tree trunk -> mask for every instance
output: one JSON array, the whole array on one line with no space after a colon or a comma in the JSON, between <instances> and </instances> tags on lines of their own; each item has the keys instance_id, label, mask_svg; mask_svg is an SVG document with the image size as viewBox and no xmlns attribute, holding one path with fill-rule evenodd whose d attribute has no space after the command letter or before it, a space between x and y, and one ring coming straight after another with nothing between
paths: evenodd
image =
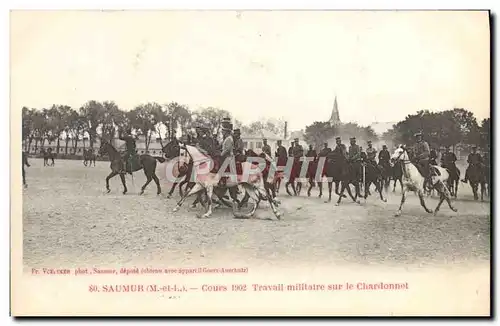
<instances>
[{"instance_id":1,"label":"tree trunk","mask_svg":"<svg viewBox=\"0 0 500 326\"><path fill-rule=\"evenodd\" d=\"M68 135L67 134L65 141L65 155L69 154L68 153L68 149L69 141L70 139Z\"/></svg>"}]
</instances>

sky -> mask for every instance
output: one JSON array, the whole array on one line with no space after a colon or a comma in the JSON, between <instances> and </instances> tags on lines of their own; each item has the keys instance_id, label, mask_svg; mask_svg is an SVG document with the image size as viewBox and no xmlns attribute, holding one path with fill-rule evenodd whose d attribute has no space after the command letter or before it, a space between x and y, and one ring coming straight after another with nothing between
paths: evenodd
<instances>
[{"instance_id":1,"label":"sky","mask_svg":"<svg viewBox=\"0 0 500 326\"><path fill-rule=\"evenodd\" d=\"M77 108L90 100L113 100L123 109L129 110L140 104L153 101L163 104L173 101L188 105L192 110L210 106L228 110L239 120L247 123L267 117L286 118L290 130L300 129L313 122L329 120L335 96L337 97L341 121L368 125L374 122L398 121L420 109L443 110L460 107L471 110L479 120L490 116L490 42L488 13L476 11L428 11L422 12L392 11L218 11L16 11L11 14L11 106L14 111L24 106L40 108L62 103Z\"/></svg>"}]
</instances>

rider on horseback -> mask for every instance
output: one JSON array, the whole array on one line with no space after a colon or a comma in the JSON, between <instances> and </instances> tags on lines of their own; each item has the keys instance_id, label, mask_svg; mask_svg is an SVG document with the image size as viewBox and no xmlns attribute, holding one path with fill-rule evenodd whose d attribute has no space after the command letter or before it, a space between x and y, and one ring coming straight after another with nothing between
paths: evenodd
<instances>
[{"instance_id":1,"label":"rider on horseback","mask_svg":"<svg viewBox=\"0 0 500 326\"><path fill-rule=\"evenodd\" d=\"M366 143L368 144L368 148L366 150L367 159L367 163L374 164L372 165L377 166L376 158L377 150L373 147L372 146L372 141L370 140Z\"/></svg>"},{"instance_id":2,"label":"rider on horseback","mask_svg":"<svg viewBox=\"0 0 500 326\"><path fill-rule=\"evenodd\" d=\"M483 162L481 155L477 152L477 146L473 145L475 146L472 146L472 153L469 154L466 162L470 164L466 170L465 177L465 179L461 180L462 182L467 183L469 179L470 173L471 168L476 168L480 167Z\"/></svg>"},{"instance_id":3,"label":"rider on horseback","mask_svg":"<svg viewBox=\"0 0 500 326\"><path fill-rule=\"evenodd\" d=\"M437 153L435 149L433 147L430 151L429 158L429 164L433 165L437 165Z\"/></svg>"},{"instance_id":4,"label":"rider on horseback","mask_svg":"<svg viewBox=\"0 0 500 326\"><path fill-rule=\"evenodd\" d=\"M315 149L314 151L313 145L309 145L309 148L306 154L306 157L311 157L315 162L317 159L317 154Z\"/></svg>"},{"instance_id":5,"label":"rider on horseback","mask_svg":"<svg viewBox=\"0 0 500 326\"><path fill-rule=\"evenodd\" d=\"M287 161L287 151L285 147L283 146L282 145L282 140L278 140L277 143L277 149L275 155L278 159L278 161L277 165L280 166L285 166Z\"/></svg>"},{"instance_id":6,"label":"rider on horseback","mask_svg":"<svg viewBox=\"0 0 500 326\"><path fill-rule=\"evenodd\" d=\"M219 174L220 174L226 171L220 171L220 168L223 164L226 159L230 160L234 158L234 142L232 134L232 125L233 124L229 123L222 126L222 131L223 139L221 155L220 154ZM223 176L225 177L221 177L219 184L225 186L227 180L227 176Z\"/></svg>"},{"instance_id":7,"label":"rider on horseback","mask_svg":"<svg viewBox=\"0 0 500 326\"><path fill-rule=\"evenodd\" d=\"M390 158L390 154L388 150L386 145L383 145L383 147L378 156L379 160L379 164L384 168L389 165Z\"/></svg>"},{"instance_id":8,"label":"rider on horseback","mask_svg":"<svg viewBox=\"0 0 500 326\"><path fill-rule=\"evenodd\" d=\"M457 170L456 163L457 159L456 155L452 152L450 152L450 146L445 146L445 151L442 155L441 160L441 165L442 167L447 169L452 173L456 173L456 168Z\"/></svg>"},{"instance_id":9,"label":"rider on horseback","mask_svg":"<svg viewBox=\"0 0 500 326\"><path fill-rule=\"evenodd\" d=\"M428 143L422 139L422 133L419 132L415 134L417 142L415 146L415 155L414 159L416 163L417 167L419 167L420 172L424 178L423 188L426 189L427 184L430 182L431 175L430 170L429 158L430 154L430 148Z\"/></svg>"},{"instance_id":10,"label":"rider on horseback","mask_svg":"<svg viewBox=\"0 0 500 326\"><path fill-rule=\"evenodd\" d=\"M342 145L341 139L340 137L336 137L336 147L331 151L327 154L327 157L333 159L342 157L347 159L347 150L345 145L343 143Z\"/></svg>"},{"instance_id":11,"label":"rider on horseback","mask_svg":"<svg viewBox=\"0 0 500 326\"><path fill-rule=\"evenodd\" d=\"M328 143L326 142L323 144L324 146L321 150L318 155L318 157L326 157L329 155L327 154L331 152L331 150L328 146Z\"/></svg>"},{"instance_id":12,"label":"rider on horseback","mask_svg":"<svg viewBox=\"0 0 500 326\"><path fill-rule=\"evenodd\" d=\"M303 148L299 143L299 139L297 138L294 139L294 144L292 152L293 157L296 159L304 156L304 152Z\"/></svg>"},{"instance_id":13,"label":"rider on horseback","mask_svg":"<svg viewBox=\"0 0 500 326\"><path fill-rule=\"evenodd\" d=\"M123 172L127 172L132 175L131 169L132 171L132 161L136 154L136 143L135 139L132 135L131 128L127 128L125 135L123 133L121 129L119 132L119 139L126 142L125 143L126 147L126 151L123 157L124 161L123 168Z\"/></svg>"},{"instance_id":14,"label":"rider on horseback","mask_svg":"<svg viewBox=\"0 0 500 326\"><path fill-rule=\"evenodd\" d=\"M350 144L348 158L352 165L354 169L356 180L361 180L362 165L361 164L362 160L360 147L356 144L356 138L351 136L350 140Z\"/></svg>"},{"instance_id":15,"label":"rider on horseback","mask_svg":"<svg viewBox=\"0 0 500 326\"><path fill-rule=\"evenodd\" d=\"M268 157L272 157L271 152L271 148L269 144L267 142L267 138L266 140L264 137L263 142L262 152L268 155L270 156Z\"/></svg>"}]
</instances>

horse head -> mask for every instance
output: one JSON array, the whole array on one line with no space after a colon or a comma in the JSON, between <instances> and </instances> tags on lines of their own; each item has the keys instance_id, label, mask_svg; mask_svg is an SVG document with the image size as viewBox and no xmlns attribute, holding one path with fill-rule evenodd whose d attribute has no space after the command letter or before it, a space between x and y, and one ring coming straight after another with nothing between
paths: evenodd
<instances>
[{"instance_id":1,"label":"horse head","mask_svg":"<svg viewBox=\"0 0 500 326\"><path fill-rule=\"evenodd\" d=\"M167 159L172 159L176 157L180 156L180 144L178 140L174 138L174 139L169 142L164 146L162 147L162 151Z\"/></svg>"},{"instance_id":2,"label":"horse head","mask_svg":"<svg viewBox=\"0 0 500 326\"><path fill-rule=\"evenodd\" d=\"M392 155L390 160L391 166L394 166L395 163L401 161L409 160L408 152L406 146L402 144L403 145L401 145L397 147Z\"/></svg>"}]
</instances>

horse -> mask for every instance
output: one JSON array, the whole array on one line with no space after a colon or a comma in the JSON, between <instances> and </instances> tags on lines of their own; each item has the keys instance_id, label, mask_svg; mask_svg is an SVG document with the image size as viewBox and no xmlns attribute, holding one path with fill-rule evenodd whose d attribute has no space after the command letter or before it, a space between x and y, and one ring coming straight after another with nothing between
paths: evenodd
<instances>
[{"instance_id":1,"label":"horse","mask_svg":"<svg viewBox=\"0 0 500 326\"><path fill-rule=\"evenodd\" d=\"M449 165L443 164L442 163L442 168L445 168L449 174L449 177L447 181L447 185L449 190L450 190L451 196L452 196L456 199L457 197L459 181L460 181L460 171L456 166L454 163Z\"/></svg>"},{"instance_id":2,"label":"horse","mask_svg":"<svg viewBox=\"0 0 500 326\"><path fill-rule=\"evenodd\" d=\"M281 218L281 214L277 209L278 202L272 196L269 190L265 188L265 181L261 172L250 175L248 179L242 179L241 176L237 176L237 180L233 180L229 177L223 185L219 183L221 176L213 166L208 173L202 176L198 176L194 181L195 185L187 191L174 208L174 212L179 210L186 198L194 194L205 193L207 206L206 212L200 217L207 218L211 216L213 211L212 206L212 195L220 189L225 193L228 189L233 201L233 213L235 217L243 217L247 218L254 215L260 200L268 200L271 208L277 220ZM168 160L178 157L181 149L185 150L193 164L195 171L198 171L203 165L213 163L210 157L195 146L184 144L176 140L168 144L168 147L163 149ZM236 199L237 189L241 185L245 191L256 203L249 214L240 214L237 210L241 203ZM242 162L242 170L247 173L252 167L250 162Z\"/></svg>"},{"instance_id":3,"label":"horse","mask_svg":"<svg viewBox=\"0 0 500 326\"><path fill-rule=\"evenodd\" d=\"M98 153L101 155L107 154L111 163L110 164L111 173L106 178L106 185L107 193L110 193L109 180L119 174L124 188L123 194L127 194L127 189L125 181L125 172L123 168L125 161L119 151L114 148L109 142L102 140ZM135 166L131 166L128 172L131 174L136 171L143 170L147 179L146 183L142 186L140 194L141 196L143 194L145 189L150 182L154 180L157 186L157 195L161 194L161 189L158 177L156 175L156 170L157 160L161 163L165 162L164 157L154 157L148 154L144 154L139 157L138 164Z\"/></svg>"},{"instance_id":4,"label":"horse","mask_svg":"<svg viewBox=\"0 0 500 326\"><path fill-rule=\"evenodd\" d=\"M448 178L448 173L445 169L435 166L430 168L437 168L439 171L439 175L433 175L431 178L431 186L438 191L440 198L439 202L434 211L427 208L424 197L425 190L424 185L425 178L421 174L415 165L411 162L407 151L405 145L400 145L394 152L391 158L391 163L400 162L403 176L402 180L403 184L401 202L398 210L395 215L397 217L401 215L402 209L406 199L406 191L414 191L419 197L421 206L424 208L427 213L434 213L436 215L443 201L445 200L452 211L457 212L457 209L452 206L450 199L451 195L446 185L446 181Z\"/></svg>"},{"instance_id":5,"label":"horse","mask_svg":"<svg viewBox=\"0 0 500 326\"><path fill-rule=\"evenodd\" d=\"M383 170L380 169L379 166L371 163L364 163L363 173L364 173L363 179L364 181L363 185L364 189L364 199L366 199L369 193L369 189L372 184L375 184L376 189L380 196L380 199L384 202L388 201L383 197L382 191L385 180L383 176Z\"/></svg>"},{"instance_id":6,"label":"horse","mask_svg":"<svg viewBox=\"0 0 500 326\"><path fill-rule=\"evenodd\" d=\"M339 186L341 182L342 178L342 171L339 167L339 162L343 159L337 155L336 157L327 157L323 167L322 178L326 176L328 180L329 198L324 202L327 203L331 202L332 188L332 184L335 183L335 193L340 196ZM318 181L319 193L319 197L323 196L322 195L322 181ZM348 188L349 193L351 188ZM343 194L342 195L343 197L347 197Z\"/></svg>"},{"instance_id":7,"label":"horse","mask_svg":"<svg viewBox=\"0 0 500 326\"><path fill-rule=\"evenodd\" d=\"M484 194L486 186L486 173L484 166L481 164L470 164L469 167L468 180L473 192L474 200L478 200L478 189L480 185L480 191L481 201L484 201Z\"/></svg>"},{"instance_id":8,"label":"horse","mask_svg":"<svg viewBox=\"0 0 500 326\"><path fill-rule=\"evenodd\" d=\"M87 163L89 167L92 166L92 162L94 163L94 167L95 167L96 157L97 156L94 152L93 149L88 149L83 151L83 162L84 166L87 166Z\"/></svg>"},{"instance_id":9,"label":"horse","mask_svg":"<svg viewBox=\"0 0 500 326\"><path fill-rule=\"evenodd\" d=\"M396 185L397 181L399 181L401 188L401 193L403 190L403 183L402 181L403 177L403 173L402 164L400 161L396 161L391 167L391 169L392 175L391 175L393 182L394 180L393 187L393 194L396 190Z\"/></svg>"},{"instance_id":10,"label":"horse","mask_svg":"<svg viewBox=\"0 0 500 326\"><path fill-rule=\"evenodd\" d=\"M55 153L52 153L52 149L50 147L46 152L45 149L41 149L41 153L43 154L44 164L44 166L54 166L55 164L54 160L55 156ZM51 160L51 164L50 165L48 161L49 159Z\"/></svg>"},{"instance_id":11,"label":"horse","mask_svg":"<svg viewBox=\"0 0 500 326\"><path fill-rule=\"evenodd\" d=\"M300 193L302 188L302 182L300 181L297 182L297 188L295 185L295 180L300 177L300 174L302 166L302 162L300 157L292 157L293 161L292 168L287 181L285 185L286 192L291 196L296 196L301 194ZM289 189L289 185L291 185L294 194L292 195L292 194Z\"/></svg>"}]
</instances>

